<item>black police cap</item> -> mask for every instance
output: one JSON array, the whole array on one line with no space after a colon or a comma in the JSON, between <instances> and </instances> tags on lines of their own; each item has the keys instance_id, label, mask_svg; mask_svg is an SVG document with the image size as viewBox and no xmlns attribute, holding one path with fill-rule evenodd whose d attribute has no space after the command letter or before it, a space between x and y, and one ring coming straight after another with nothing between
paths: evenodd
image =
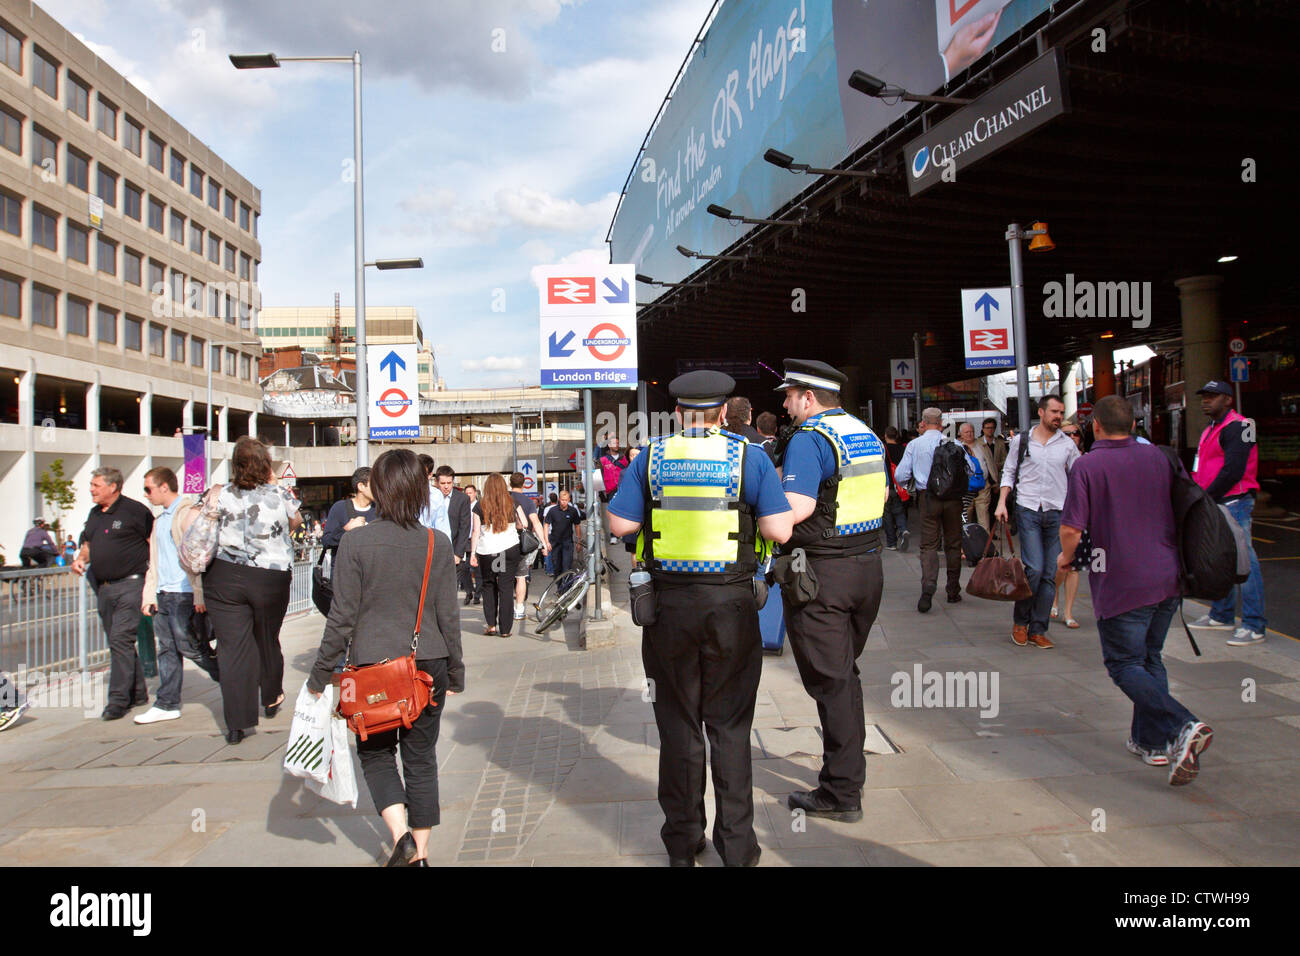
<instances>
[{"instance_id":1,"label":"black police cap","mask_svg":"<svg viewBox=\"0 0 1300 956\"><path fill-rule=\"evenodd\" d=\"M691 409L702 409L716 407L724 404L735 389L735 380L729 375L717 371L702 369L686 373L675 378L669 384L669 393L681 407Z\"/></svg>"},{"instance_id":2,"label":"black police cap","mask_svg":"<svg viewBox=\"0 0 1300 956\"><path fill-rule=\"evenodd\" d=\"M773 390L781 391L792 387L816 389L839 392L847 381L847 376L827 363L819 361L787 358L784 362L784 381Z\"/></svg>"}]
</instances>

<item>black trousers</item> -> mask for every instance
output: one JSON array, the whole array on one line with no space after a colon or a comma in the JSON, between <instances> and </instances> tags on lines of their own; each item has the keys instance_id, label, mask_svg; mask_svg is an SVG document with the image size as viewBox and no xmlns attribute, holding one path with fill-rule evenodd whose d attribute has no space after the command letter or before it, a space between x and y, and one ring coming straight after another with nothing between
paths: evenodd
<instances>
[{"instance_id":1,"label":"black trousers","mask_svg":"<svg viewBox=\"0 0 1300 956\"><path fill-rule=\"evenodd\" d=\"M407 824L412 828L424 828L438 825L440 817L436 747L448 684L447 659L417 660L417 667L431 676L434 682L430 705L414 720L410 729L399 728L370 736L364 742L357 738L356 745L364 776L376 809L380 811L395 804L404 804L407 809ZM400 775L396 760L400 749L401 769Z\"/></svg>"},{"instance_id":2,"label":"black trousers","mask_svg":"<svg viewBox=\"0 0 1300 956\"><path fill-rule=\"evenodd\" d=\"M817 598L801 607L793 606L785 589L782 593L788 634L803 685L817 704L824 740L823 767L819 775L819 788L841 804L858 804L865 781L865 712L857 658L861 655L878 612L884 585L880 550L868 554L838 557L809 557L809 563L820 584Z\"/></svg>"},{"instance_id":3,"label":"black trousers","mask_svg":"<svg viewBox=\"0 0 1300 956\"><path fill-rule=\"evenodd\" d=\"M511 631L513 623L515 573L521 557L519 545L515 545L503 552L489 555L477 554L479 572L482 576L482 604L487 627L497 627L503 636Z\"/></svg>"},{"instance_id":4,"label":"black trousers","mask_svg":"<svg viewBox=\"0 0 1300 956\"><path fill-rule=\"evenodd\" d=\"M142 615L141 607L143 584L143 576L100 584L96 593L97 607L105 633L110 655L110 672L107 705L114 708L127 709L135 703L148 702L144 670L137 653L137 633Z\"/></svg>"},{"instance_id":5,"label":"black trousers","mask_svg":"<svg viewBox=\"0 0 1300 956\"><path fill-rule=\"evenodd\" d=\"M467 551L462 557L461 561L457 567L458 579L458 587L472 597L482 591L481 569L470 565L469 560L470 555Z\"/></svg>"},{"instance_id":6,"label":"black trousers","mask_svg":"<svg viewBox=\"0 0 1300 956\"><path fill-rule=\"evenodd\" d=\"M216 639L220 666L219 671L225 721L229 730L242 730L257 726L259 698L263 706L273 703L283 691L284 660L278 636L290 600L291 571L276 571L231 563L218 558L213 561L204 576L204 594L207 611Z\"/></svg>"},{"instance_id":7,"label":"black trousers","mask_svg":"<svg viewBox=\"0 0 1300 956\"><path fill-rule=\"evenodd\" d=\"M753 826L753 786L750 736L762 666L761 636L752 587L748 582L736 585L701 584L657 589L658 613L656 624L643 628L643 664L651 685L653 707L660 736L658 799L666 820L660 834L670 857L691 858L705 830L705 734L709 742L715 798L714 847L725 862L740 866L752 857L759 847Z\"/></svg>"},{"instance_id":8,"label":"black trousers","mask_svg":"<svg viewBox=\"0 0 1300 956\"><path fill-rule=\"evenodd\" d=\"M918 505L922 522L922 530L920 560L922 571L922 593L932 595L936 592L940 549L945 552L946 576L946 590L949 594L961 591L960 581L962 562L962 500L941 500L922 490L919 494Z\"/></svg>"}]
</instances>

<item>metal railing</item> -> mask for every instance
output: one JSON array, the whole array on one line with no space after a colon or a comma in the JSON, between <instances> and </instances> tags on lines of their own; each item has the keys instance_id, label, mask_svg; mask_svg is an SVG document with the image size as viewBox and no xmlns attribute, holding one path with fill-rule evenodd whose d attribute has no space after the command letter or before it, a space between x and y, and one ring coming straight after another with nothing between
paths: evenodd
<instances>
[{"instance_id":1,"label":"metal railing","mask_svg":"<svg viewBox=\"0 0 1300 956\"><path fill-rule=\"evenodd\" d=\"M95 595L84 578L63 567L0 570L0 670L16 674L39 670L87 670L107 666L109 658L106 636L99 617ZM300 551L301 559L294 561L288 617L315 612L311 597L311 573L320 549L311 548Z\"/></svg>"}]
</instances>

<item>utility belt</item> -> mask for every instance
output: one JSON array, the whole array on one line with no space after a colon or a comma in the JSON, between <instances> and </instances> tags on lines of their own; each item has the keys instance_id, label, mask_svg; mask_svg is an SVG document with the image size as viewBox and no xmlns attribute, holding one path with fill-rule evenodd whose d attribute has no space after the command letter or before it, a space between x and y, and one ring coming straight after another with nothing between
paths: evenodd
<instances>
[{"instance_id":1,"label":"utility belt","mask_svg":"<svg viewBox=\"0 0 1300 956\"><path fill-rule=\"evenodd\" d=\"M677 587L703 583L696 575L693 580L686 580L690 576L682 575L679 584L675 581L669 583L659 576L636 567L629 575L629 593L631 614L635 625L643 627L655 624L658 617L657 590L670 590ZM757 609L761 610L766 604L769 594L769 583L762 575L747 579L754 594ZM743 579L734 583L739 584L745 583ZM733 583L729 580L722 583ZM708 582L713 585L719 582Z\"/></svg>"}]
</instances>

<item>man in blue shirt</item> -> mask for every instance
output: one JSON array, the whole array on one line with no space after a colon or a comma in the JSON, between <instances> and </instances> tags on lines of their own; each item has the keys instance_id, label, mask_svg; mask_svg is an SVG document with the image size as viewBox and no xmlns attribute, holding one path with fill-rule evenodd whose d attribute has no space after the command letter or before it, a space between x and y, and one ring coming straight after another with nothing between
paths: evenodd
<instances>
[{"instance_id":1,"label":"man in blue shirt","mask_svg":"<svg viewBox=\"0 0 1300 956\"><path fill-rule=\"evenodd\" d=\"M948 603L961 601L961 560L962 504L960 499L940 500L926 490L935 451L944 438L942 431L942 411L931 406L922 412L919 436L908 444L895 473L895 479L900 485L914 477L918 500L918 510L922 520L920 559L922 574L922 592L917 605L918 612L927 613L932 605L932 597L937 590L938 556L940 546L944 549L947 573L946 589Z\"/></svg>"},{"instance_id":2,"label":"man in blue shirt","mask_svg":"<svg viewBox=\"0 0 1300 956\"><path fill-rule=\"evenodd\" d=\"M824 740L824 757L817 790L792 793L786 802L790 809L846 822L862 819L861 794L865 781L865 712L857 659L863 651L878 612L883 590L880 531L887 494L887 467L884 445L866 424L842 410L840 392L848 377L825 362L785 359L784 408L799 428L778 453L784 490L796 524L778 562L786 622L802 683L817 704ZM816 594L811 594L811 579L816 579Z\"/></svg>"},{"instance_id":3,"label":"man in blue shirt","mask_svg":"<svg viewBox=\"0 0 1300 956\"><path fill-rule=\"evenodd\" d=\"M660 738L658 798L666 820L660 833L673 866L692 866L704 847L705 733L709 740L716 805L713 845L727 866L755 866L760 853L753 825L753 796L750 734L762 668L761 639L755 589L758 537L784 543L792 529L791 513L771 462L761 448L718 428L724 403L735 384L729 375L700 369L674 379L669 386L684 431L656 441L626 468L608 510L611 530L620 537L641 532L639 554L652 578L657 617L644 625L642 655Z\"/></svg>"},{"instance_id":4,"label":"man in blue shirt","mask_svg":"<svg viewBox=\"0 0 1300 956\"><path fill-rule=\"evenodd\" d=\"M183 657L192 660L214 680L218 679L217 663L206 644L198 640L194 625L194 614L206 612L201 576L184 571L178 559L184 516L194 505L194 499L179 496L177 475L170 468L158 467L146 473L144 483L145 494L150 503L163 509L154 521L149 542L149 564L142 591L142 614L153 617L153 631L158 650L157 659L160 682L154 706L134 719L137 724L144 724L175 719L181 717L181 696L183 680Z\"/></svg>"}]
</instances>

